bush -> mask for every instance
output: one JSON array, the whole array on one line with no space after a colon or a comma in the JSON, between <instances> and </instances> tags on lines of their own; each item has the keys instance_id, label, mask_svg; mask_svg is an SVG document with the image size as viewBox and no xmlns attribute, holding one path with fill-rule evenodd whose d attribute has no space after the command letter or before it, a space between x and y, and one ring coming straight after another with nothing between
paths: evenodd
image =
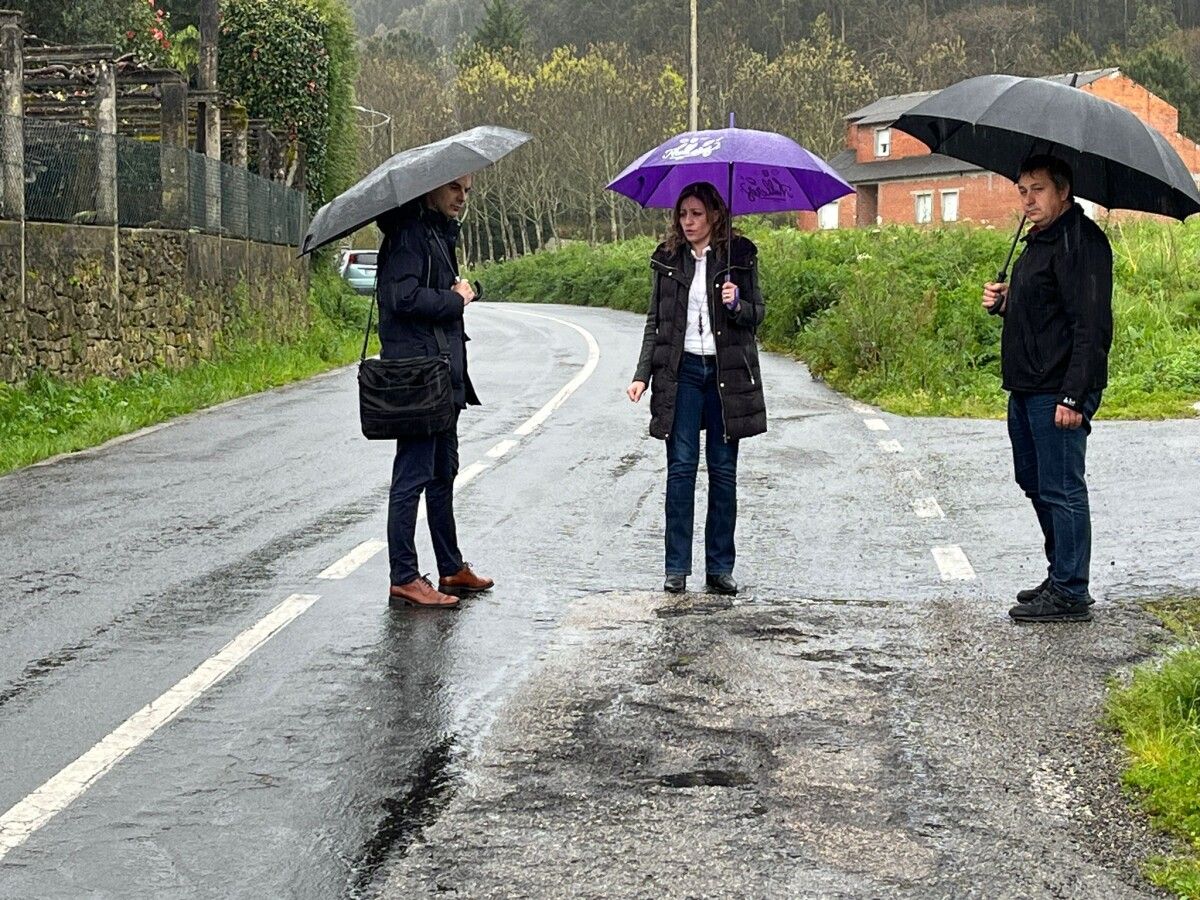
<instances>
[{"instance_id":1,"label":"bush","mask_svg":"<svg viewBox=\"0 0 1200 900\"><path fill-rule=\"evenodd\" d=\"M858 398L904 414L1003 415L1005 398L1000 388L1000 319L986 314L980 304L981 285L993 279L1008 250L1011 232L966 226L935 230L901 227L809 233L757 223L747 231L760 249L760 272L768 311L759 335L767 348L800 355L814 374ZM1191 414L1190 406L1200 395L1200 224L1179 225L1144 221L1109 226L1114 252L1114 343L1110 359L1110 381L1100 415L1154 417ZM645 312L651 281L647 259L656 242L644 238L592 248L581 244L490 266L481 273L491 296L514 300L595 305Z\"/></svg>"},{"instance_id":2,"label":"bush","mask_svg":"<svg viewBox=\"0 0 1200 900\"><path fill-rule=\"evenodd\" d=\"M316 207L351 185L357 176L357 140L352 117L353 88L357 71L352 20L343 0L225 0L220 31L220 90L244 103L249 116L267 119L276 127L306 143L310 195Z\"/></svg>"}]
</instances>

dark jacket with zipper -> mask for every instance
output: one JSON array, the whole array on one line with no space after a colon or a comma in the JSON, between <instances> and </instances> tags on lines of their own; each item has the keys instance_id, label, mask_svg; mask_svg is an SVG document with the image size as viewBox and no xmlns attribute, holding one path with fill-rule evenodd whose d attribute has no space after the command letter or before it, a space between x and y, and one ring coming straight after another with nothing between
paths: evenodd
<instances>
[{"instance_id":1,"label":"dark jacket with zipper","mask_svg":"<svg viewBox=\"0 0 1200 900\"><path fill-rule=\"evenodd\" d=\"M1011 391L1056 394L1060 404L1078 410L1089 392L1106 388L1108 375L1108 355L1112 340L1113 327L1111 303L1113 283L1112 251L1104 232L1074 204L1045 229L1034 229L1024 239L1026 246L1013 269L1012 281L1004 308L1001 356L1004 389Z\"/></svg>"},{"instance_id":2,"label":"dark jacket with zipper","mask_svg":"<svg viewBox=\"0 0 1200 900\"><path fill-rule=\"evenodd\" d=\"M708 313L713 332L725 440L736 440L760 434L767 430L766 412L755 333L764 316L764 304L758 281L756 246L740 235L732 240L729 266L721 255L710 254L707 264ZM697 263L689 246L685 244L672 252L662 243L651 256L653 287L640 356L634 379L650 386L651 433L655 438L667 439L674 424L678 374L683 357L690 289ZM729 311L719 299L728 268L730 278L739 289L739 306L736 312Z\"/></svg>"},{"instance_id":3,"label":"dark jacket with zipper","mask_svg":"<svg viewBox=\"0 0 1200 900\"><path fill-rule=\"evenodd\" d=\"M450 289L459 273L455 253L460 223L418 203L411 203L378 220L384 239L380 249L377 281L380 321L381 358L388 359L439 355L436 327L440 326L446 338L455 402L459 409L480 403L469 378L465 345L468 340L463 324L464 305L462 296Z\"/></svg>"}]
</instances>

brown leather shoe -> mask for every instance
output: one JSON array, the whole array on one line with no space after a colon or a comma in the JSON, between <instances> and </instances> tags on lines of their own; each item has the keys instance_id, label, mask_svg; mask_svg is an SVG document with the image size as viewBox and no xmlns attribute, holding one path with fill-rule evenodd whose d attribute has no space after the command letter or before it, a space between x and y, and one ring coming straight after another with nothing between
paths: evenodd
<instances>
[{"instance_id":1,"label":"brown leather shoe","mask_svg":"<svg viewBox=\"0 0 1200 900\"><path fill-rule=\"evenodd\" d=\"M480 577L473 572L469 563L464 563L462 568L454 575L441 577L439 581L439 590L445 593L460 596L478 593L489 590L495 585L492 579Z\"/></svg>"},{"instance_id":2,"label":"brown leather shoe","mask_svg":"<svg viewBox=\"0 0 1200 900\"><path fill-rule=\"evenodd\" d=\"M391 585L389 593L389 603L392 607L400 605L427 608L453 608L459 605L459 598L435 590L429 580L423 576L419 576L411 581L402 585Z\"/></svg>"}]
</instances>

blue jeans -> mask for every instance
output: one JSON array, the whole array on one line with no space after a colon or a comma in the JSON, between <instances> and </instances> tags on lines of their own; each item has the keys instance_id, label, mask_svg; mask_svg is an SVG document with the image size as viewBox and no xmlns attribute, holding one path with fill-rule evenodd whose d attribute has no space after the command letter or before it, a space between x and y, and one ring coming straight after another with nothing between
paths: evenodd
<instances>
[{"instance_id":1,"label":"blue jeans","mask_svg":"<svg viewBox=\"0 0 1200 900\"><path fill-rule=\"evenodd\" d=\"M706 575L731 575L735 561L734 537L736 521L736 478L738 441L725 442L721 404L717 389L717 372L715 358L685 353L679 370L674 422L666 443L667 465L665 552L665 574L670 575L691 575L696 476L698 471L700 431L703 423L706 433L705 455L709 481L707 516L705 528Z\"/></svg>"},{"instance_id":2,"label":"blue jeans","mask_svg":"<svg viewBox=\"0 0 1200 900\"><path fill-rule=\"evenodd\" d=\"M402 585L420 576L415 535L420 496L425 493L427 520L440 576L454 575L462 568L463 560L458 546L453 505L453 484L459 468L457 419L448 431L427 438L399 440L394 461L388 513L388 536L391 584Z\"/></svg>"},{"instance_id":3,"label":"blue jeans","mask_svg":"<svg viewBox=\"0 0 1200 900\"><path fill-rule=\"evenodd\" d=\"M1008 407L1008 428L1012 448L1016 481L1032 503L1044 536L1050 584L1059 594L1072 599L1087 599L1088 593L1091 547L1091 527L1085 463L1087 439L1091 429L1091 420L1101 403L1101 391L1086 395L1081 410L1085 423L1078 429L1057 428L1055 421L1058 394L1011 392Z\"/></svg>"}]
</instances>

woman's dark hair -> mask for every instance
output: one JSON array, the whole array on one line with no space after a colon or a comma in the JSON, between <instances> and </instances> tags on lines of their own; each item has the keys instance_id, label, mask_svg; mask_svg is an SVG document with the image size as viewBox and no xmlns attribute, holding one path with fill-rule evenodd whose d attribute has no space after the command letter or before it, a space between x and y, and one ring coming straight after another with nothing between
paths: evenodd
<instances>
[{"instance_id":1,"label":"woman's dark hair","mask_svg":"<svg viewBox=\"0 0 1200 900\"><path fill-rule=\"evenodd\" d=\"M728 258L728 248L725 246L728 238L729 214L726 204L716 189L709 182L695 182L685 187L681 192L673 208L670 227L666 239L667 251L674 252L688 243L684 235L680 222L680 213L683 202L691 198L698 199L708 212L711 224L710 243L716 252Z\"/></svg>"},{"instance_id":2,"label":"woman's dark hair","mask_svg":"<svg viewBox=\"0 0 1200 900\"><path fill-rule=\"evenodd\" d=\"M1073 173L1068 163L1056 157L1046 154L1038 154L1029 157L1022 163L1019 174L1024 175L1040 171L1046 171L1058 190L1067 190L1069 200L1074 200L1073 185Z\"/></svg>"}]
</instances>

